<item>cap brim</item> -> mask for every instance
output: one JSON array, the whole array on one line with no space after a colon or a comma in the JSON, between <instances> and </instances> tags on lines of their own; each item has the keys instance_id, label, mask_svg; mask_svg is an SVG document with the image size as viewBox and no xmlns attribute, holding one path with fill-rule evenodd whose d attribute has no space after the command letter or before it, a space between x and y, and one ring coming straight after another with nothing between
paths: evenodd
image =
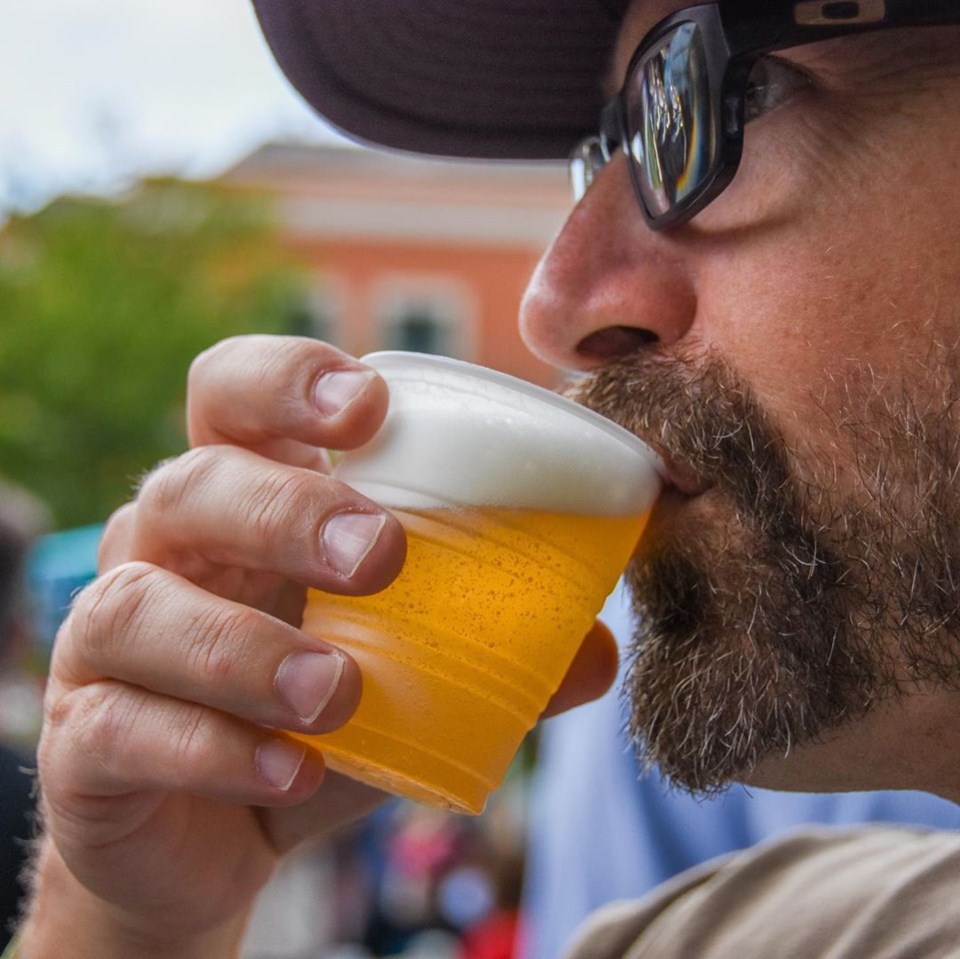
<instances>
[{"instance_id":1,"label":"cap brim","mask_svg":"<svg viewBox=\"0 0 960 959\"><path fill-rule=\"evenodd\" d=\"M300 0L253 0L264 34L282 70L307 102L335 127L354 138L392 148L439 156L514 159L565 158L575 143L596 128L603 101L602 83L619 23L620 0Z\"/></svg>"}]
</instances>

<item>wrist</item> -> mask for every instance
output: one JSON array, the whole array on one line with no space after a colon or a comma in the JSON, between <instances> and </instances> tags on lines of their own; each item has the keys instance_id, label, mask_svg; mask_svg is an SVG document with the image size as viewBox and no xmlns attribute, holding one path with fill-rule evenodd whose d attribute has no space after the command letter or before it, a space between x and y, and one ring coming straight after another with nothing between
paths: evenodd
<instances>
[{"instance_id":1,"label":"wrist","mask_svg":"<svg viewBox=\"0 0 960 959\"><path fill-rule=\"evenodd\" d=\"M47 838L40 845L24 919L18 930L18 946L14 959L49 959L52 955L62 959L236 959L244 930L245 916L221 927L173 937L144 931L115 908L89 891L75 878L59 855L52 841Z\"/></svg>"}]
</instances>

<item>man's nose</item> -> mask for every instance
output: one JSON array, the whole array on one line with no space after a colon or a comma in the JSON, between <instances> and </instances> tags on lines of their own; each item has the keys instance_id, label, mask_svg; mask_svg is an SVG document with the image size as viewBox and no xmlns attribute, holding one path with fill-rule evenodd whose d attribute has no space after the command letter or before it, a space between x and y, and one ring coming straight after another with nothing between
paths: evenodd
<instances>
[{"instance_id":1,"label":"man's nose","mask_svg":"<svg viewBox=\"0 0 960 959\"><path fill-rule=\"evenodd\" d=\"M688 250L668 233L655 233L646 225L634 194L624 157L617 157L599 175L542 258L527 289L520 310L521 335L529 348L544 360L563 369L591 369L638 349L668 346L682 340L693 324L698 303Z\"/></svg>"}]
</instances>

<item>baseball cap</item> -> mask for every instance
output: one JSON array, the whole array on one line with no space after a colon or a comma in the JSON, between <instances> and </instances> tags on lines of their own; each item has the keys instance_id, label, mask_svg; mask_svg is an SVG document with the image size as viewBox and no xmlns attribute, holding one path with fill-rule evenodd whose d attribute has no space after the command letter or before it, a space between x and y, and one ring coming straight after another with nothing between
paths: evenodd
<instances>
[{"instance_id":1,"label":"baseball cap","mask_svg":"<svg viewBox=\"0 0 960 959\"><path fill-rule=\"evenodd\" d=\"M252 0L266 38L282 70L306 101L336 128L355 139L395 149L440 156L494 159L563 159L581 138L595 129L604 100L602 83L627 0Z\"/></svg>"}]
</instances>

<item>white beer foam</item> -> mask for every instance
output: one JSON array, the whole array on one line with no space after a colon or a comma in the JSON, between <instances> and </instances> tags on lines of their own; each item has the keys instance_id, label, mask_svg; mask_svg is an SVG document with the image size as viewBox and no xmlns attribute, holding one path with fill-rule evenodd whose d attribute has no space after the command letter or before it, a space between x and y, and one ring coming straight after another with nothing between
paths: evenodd
<instances>
[{"instance_id":1,"label":"white beer foam","mask_svg":"<svg viewBox=\"0 0 960 959\"><path fill-rule=\"evenodd\" d=\"M362 359L386 379L391 394L387 420L372 441L361 449L342 456L334 475L384 506L411 509L472 506L496 506L588 515L635 515L649 510L661 488L658 457L635 436L595 413L553 393L504 374L450 359L409 353L383 352Z\"/></svg>"}]
</instances>

